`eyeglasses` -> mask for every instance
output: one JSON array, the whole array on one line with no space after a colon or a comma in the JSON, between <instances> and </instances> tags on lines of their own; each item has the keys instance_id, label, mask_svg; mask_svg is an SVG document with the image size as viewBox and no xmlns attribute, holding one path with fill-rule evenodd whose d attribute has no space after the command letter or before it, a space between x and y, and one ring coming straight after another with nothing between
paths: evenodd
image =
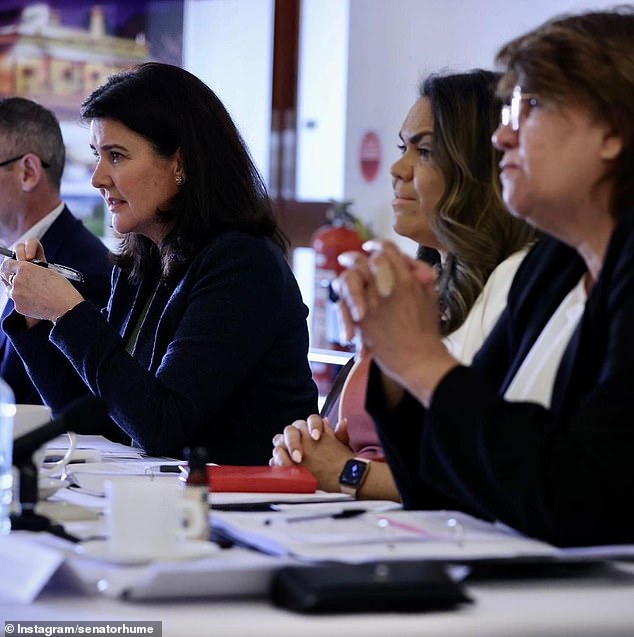
<instances>
[{"instance_id":1,"label":"eyeglasses","mask_svg":"<svg viewBox=\"0 0 634 637\"><path fill-rule=\"evenodd\" d=\"M503 105L501 111L500 124L503 126L511 126L513 131L519 131L521 120L524 120L532 108L539 105L539 99L537 95L532 93L522 93L521 87L515 86L512 95L510 104Z\"/></svg>"},{"instance_id":2,"label":"eyeglasses","mask_svg":"<svg viewBox=\"0 0 634 637\"><path fill-rule=\"evenodd\" d=\"M15 162L18 161L30 153L24 153L20 155L4 161L0 163L0 167L3 167ZM42 165L45 169L50 168L50 164L40 158L40 161Z\"/></svg>"}]
</instances>

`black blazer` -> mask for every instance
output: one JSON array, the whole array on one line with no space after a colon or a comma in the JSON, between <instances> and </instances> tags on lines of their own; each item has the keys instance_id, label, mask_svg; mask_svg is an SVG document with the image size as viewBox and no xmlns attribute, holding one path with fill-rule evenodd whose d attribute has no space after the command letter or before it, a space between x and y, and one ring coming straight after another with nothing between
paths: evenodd
<instances>
[{"instance_id":1,"label":"black blazer","mask_svg":"<svg viewBox=\"0 0 634 637\"><path fill-rule=\"evenodd\" d=\"M66 206L62 212L46 232L41 241L47 260L74 268L83 273L86 280L82 283L73 283L84 297L91 300L100 307L105 305L109 296L112 267L108 257L108 251L103 242L86 228L83 223L72 215ZM30 379L20 357L5 334L4 330L0 329L0 376L12 387L17 403L42 403L42 399ZM9 299L2 313L1 321L13 311L13 301Z\"/></svg>"},{"instance_id":2,"label":"black blazer","mask_svg":"<svg viewBox=\"0 0 634 637\"><path fill-rule=\"evenodd\" d=\"M135 284L118 268L114 270L112 295L103 313L89 301L79 304L49 331L42 323L27 331L15 311L3 324L18 351L32 369L33 379L55 414L61 411L74 400L90 392L104 401L111 419L150 455L183 457L183 447L205 446L212 461L224 464L267 464L271 451L271 438L286 424L317 410L317 391L307 359L308 342L307 315L296 280L280 248L267 239L229 230L216 236L187 264L180 280L157 286L155 277L148 275ZM112 438L111 424L95 419L81 433L100 433ZM143 324L134 339L135 328L147 305ZM130 341L135 339L134 356L129 356Z\"/></svg>"},{"instance_id":3,"label":"black blazer","mask_svg":"<svg viewBox=\"0 0 634 637\"><path fill-rule=\"evenodd\" d=\"M525 259L510 290L507 308L470 367L458 367L446 375L437 388L428 411L408 395L394 411L384 409L376 368L371 373L367 407L375 418L405 505L409 508L460 508L485 518L498 519L523 532L563 546L634 542L634 517L630 513L634 488L634 213L621 219L610 241L602 271L588 299L583 316L565 352L556 377L551 406L548 410L534 403L505 401L502 397L511 379L553 312L586 270L576 251L551 238L542 239Z\"/></svg>"}]
</instances>

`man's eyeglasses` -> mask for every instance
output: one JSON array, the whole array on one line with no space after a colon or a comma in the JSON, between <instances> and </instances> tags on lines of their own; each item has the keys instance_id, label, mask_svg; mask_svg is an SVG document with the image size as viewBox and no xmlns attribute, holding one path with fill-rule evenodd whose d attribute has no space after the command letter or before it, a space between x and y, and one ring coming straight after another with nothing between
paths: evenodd
<instances>
[{"instance_id":1,"label":"man's eyeglasses","mask_svg":"<svg viewBox=\"0 0 634 637\"><path fill-rule=\"evenodd\" d=\"M510 103L503 105L501 111L500 124L503 126L511 126L513 131L518 131L522 120L527 116L531 109L539 104L539 99L537 95L532 93L522 93L521 87L516 86L513 91Z\"/></svg>"},{"instance_id":2,"label":"man's eyeglasses","mask_svg":"<svg viewBox=\"0 0 634 637\"><path fill-rule=\"evenodd\" d=\"M3 167L15 162L18 161L30 153L24 153L20 155L4 161L0 163L0 167ZM46 162L40 158L40 161L43 167L46 169L50 167L50 163Z\"/></svg>"}]
</instances>

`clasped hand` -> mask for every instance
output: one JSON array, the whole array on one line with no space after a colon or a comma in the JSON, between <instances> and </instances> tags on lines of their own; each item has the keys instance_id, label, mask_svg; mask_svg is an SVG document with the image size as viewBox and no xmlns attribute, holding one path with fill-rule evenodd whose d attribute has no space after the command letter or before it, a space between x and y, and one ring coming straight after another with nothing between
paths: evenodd
<instances>
[{"instance_id":1,"label":"clasped hand","mask_svg":"<svg viewBox=\"0 0 634 637\"><path fill-rule=\"evenodd\" d=\"M40 320L54 320L83 300L82 296L64 277L57 273L29 262L35 260L47 261L41 242L35 239L30 239L25 242L17 244L15 248L16 259L5 258L0 269L0 275L7 288L7 294L13 301L16 311L25 316L29 327L33 325Z\"/></svg>"},{"instance_id":2,"label":"clasped hand","mask_svg":"<svg viewBox=\"0 0 634 637\"><path fill-rule=\"evenodd\" d=\"M269 462L270 466L291 466L295 464L303 464L318 480L320 489L331 492L339 490L339 473L345 462L354 455L348 445L347 424L344 418L334 430L327 419L314 414L303 420L297 420L284 428L283 433L274 435L272 456Z\"/></svg>"},{"instance_id":3,"label":"clasped hand","mask_svg":"<svg viewBox=\"0 0 634 637\"><path fill-rule=\"evenodd\" d=\"M435 271L427 264L405 255L391 241L370 241L363 245L367 253L345 253L339 257L340 263L347 268L335 282L334 287L339 296L339 308L347 338L361 343L362 354L370 353L384 374L401 386L407 389L426 405L437 383L447 371L459 363L446 351L440 335Z\"/></svg>"}]
</instances>

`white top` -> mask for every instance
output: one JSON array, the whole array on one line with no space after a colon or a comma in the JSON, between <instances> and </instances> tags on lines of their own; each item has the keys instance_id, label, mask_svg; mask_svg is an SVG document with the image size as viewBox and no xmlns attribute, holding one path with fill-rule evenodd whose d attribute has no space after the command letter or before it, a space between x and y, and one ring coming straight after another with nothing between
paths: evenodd
<instances>
[{"instance_id":1,"label":"white top","mask_svg":"<svg viewBox=\"0 0 634 637\"><path fill-rule=\"evenodd\" d=\"M571 290L551 317L521 365L506 391L505 398L510 401L527 401L536 402L547 408L550 407L555 377L565 350L582 316L587 298L584 283L584 276L578 284Z\"/></svg>"},{"instance_id":2,"label":"white top","mask_svg":"<svg viewBox=\"0 0 634 637\"><path fill-rule=\"evenodd\" d=\"M29 239L34 238L40 240L62 212L65 204L63 202L25 232L10 248L14 251L16 243L24 242ZM8 299L5 285L0 282L0 315L2 314ZM0 264L7 257L0 256Z\"/></svg>"},{"instance_id":3,"label":"white top","mask_svg":"<svg viewBox=\"0 0 634 637\"><path fill-rule=\"evenodd\" d=\"M489 334L506 305L508 292L518 267L528 252L528 247L512 254L499 264L490 275L486 283L463 324L444 339L444 343L451 354L465 365L469 365L473 357Z\"/></svg>"}]
</instances>

